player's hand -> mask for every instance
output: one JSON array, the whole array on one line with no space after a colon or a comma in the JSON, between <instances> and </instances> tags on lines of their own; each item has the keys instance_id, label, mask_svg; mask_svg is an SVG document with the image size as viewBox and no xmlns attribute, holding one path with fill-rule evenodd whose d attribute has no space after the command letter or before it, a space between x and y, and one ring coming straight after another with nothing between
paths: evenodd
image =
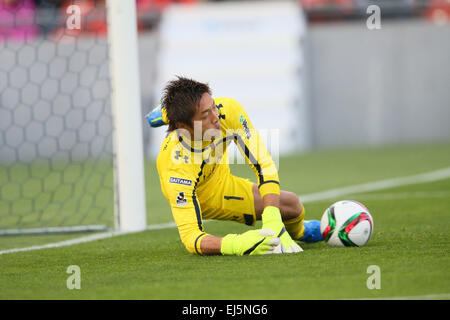
<instances>
[{"instance_id":1,"label":"player's hand","mask_svg":"<svg viewBox=\"0 0 450 320\"><path fill-rule=\"evenodd\" d=\"M260 229L258 230L251 230L241 234L229 234L222 238L221 253L224 255L255 255L270 254L281 253L280 239L276 237L274 232L272 230L264 229Z\"/></svg>"},{"instance_id":2,"label":"player's hand","mask_svg":"<svg viewBox=\"0 0 450 320\"><path fill-rule=\"evenodd\" d=\"M264 210L262 214L262 229L268 229L273 230L277 237L280 238L281 244L281 248L283 253L294 253L303 251L303 249L291 238L289 234L286 230L284 225L282 221L280 212L278 207L272 206L267 206Z\"/></svg>"}]
</instances>

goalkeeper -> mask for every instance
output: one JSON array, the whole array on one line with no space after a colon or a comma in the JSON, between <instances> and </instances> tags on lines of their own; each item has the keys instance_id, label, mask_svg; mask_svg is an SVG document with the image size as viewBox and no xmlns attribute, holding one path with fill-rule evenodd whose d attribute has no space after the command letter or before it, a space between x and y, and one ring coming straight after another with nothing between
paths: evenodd
<instances>
[{"instance_id":1,"label":"goalkeeper","mask_svg":"<svg viewBox=\"0 0 450 320\"><path fill-rule=\"evenodd\" d=\"M304 221L305 209L294 193L280 190L278 172L272 159L244 109L236 100L226 97L212 99L210 87L206 84L179 76L176 80L170 81L164 89L161 104L146 116L152 128L168 124L168 133L162 144L157 160L157 167L162 191L168 201L183 244L190 253L208 255L214 254L235 255L278 253L293 253L303 251L296 241L314 242L322 240L319 220ZM203 219L213 219L234 221L253 226L256 220L262 220L262 228L239 234L230 234L220 237L206 233L203 223ZM233 141L256 175L257 183L232 175L228 163L227 148Z\"/></svg>"}]
</instances>

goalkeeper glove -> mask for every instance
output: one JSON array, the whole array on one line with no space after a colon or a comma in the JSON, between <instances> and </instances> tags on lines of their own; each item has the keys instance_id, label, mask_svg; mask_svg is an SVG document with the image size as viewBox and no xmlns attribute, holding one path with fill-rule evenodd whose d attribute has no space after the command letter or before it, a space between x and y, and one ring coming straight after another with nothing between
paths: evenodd
<instances>
[{"instance_id":1,"label":"goalkeeper glove","mask_svg":"<svg viewBox=\"0 0 450 320\"><path fill-rule=\"evenodd\" d=\"M229 234L222 238L221 251L222 255L257 255L268 254L281 253L280 240L276 237L274 232L271 230L259 229L261 230L251 230L241 234Z\"/></svg>"},{"instance_id":2,"label":"goalkeeper glove","mask_svg":"<svg viewBox=\"0 0 450 320\"><path fill-rule=\"evenodd\" d=\"M159 127L165 125L169 123L167 116L166 110L160 104L149 113L146 116L147 119L151 127Z\"/></svg>"},{"instance_id":3,"label":"goalkeeper glove","mask_svg":"<svg viewBox=\"0 0 450 320\"><path fill-rule=\"evenodd\" d=\"M280 209L274 206L267 206L264 210L262 214L262 229L269 229L273 230L281 242L281 248L283 253L294 253L303 251L303 249L291 238L289 234L286 230L281 218Z\"/></svg>"}]
</instances>

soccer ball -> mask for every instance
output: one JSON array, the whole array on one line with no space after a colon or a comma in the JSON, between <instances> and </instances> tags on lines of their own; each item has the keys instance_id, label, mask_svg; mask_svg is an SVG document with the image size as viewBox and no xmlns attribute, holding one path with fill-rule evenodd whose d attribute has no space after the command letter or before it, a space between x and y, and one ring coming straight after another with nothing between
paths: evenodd
<instances>
[{"instance_id":1,"label":"soccer ball","mask_svg":"<svg viewBox=\"0 0 450 320\"><path fill-rule=\"evenodd\" d=\"M367 208L362 204L356 201L350 200L343 200L335 203L326 209L321 219L320 230L325 242L331 246L356 246L360 247L365 245L371 237L373 230L373 219Z\"/></svg>"}]
</instances>

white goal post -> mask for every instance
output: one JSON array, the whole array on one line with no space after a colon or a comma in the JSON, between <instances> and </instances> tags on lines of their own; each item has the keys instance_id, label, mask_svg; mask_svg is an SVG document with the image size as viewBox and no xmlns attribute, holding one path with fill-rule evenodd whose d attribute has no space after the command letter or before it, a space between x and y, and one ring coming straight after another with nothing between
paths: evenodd
<instances>
[{"instance_id":1,"label":"white goal post","mask_svg":"<svg viewBox=\"0 0 450 320\"><path fill-rule=\"evenodd\" d=\"M23 11L28 12L21 1L16 7L3 6L11 18L1 22L0 37L0 236L109 231L131 232L145 230L147 226L146 217L143 135L144 114L141 110L141 97L139 71L137 10L135 1L107 0L106 5L75 11L81 23L74 29L68 28L64 20L72 16L54 19L54 11L44 6L38 7L36 15L44 19L30 19L26 27L36 32L25 32L21 39L15 29L22 26ZM98 23L89 24L90 19Z\"/></svg>"},{"instance_id":2,"label":"white goal post","mask_svg":"<svg viewBox=\"0 0 450 320\"><path fill-rule=\"evenodd\" d=\"M138 58L136 7L135 1L107 0L107 12L110 65L114 130L113 143L114 147L115 187L115 227L121 231L138 231L146 229L145 188L143 154L142 121Z\"/></svg>"}]
</instances>

